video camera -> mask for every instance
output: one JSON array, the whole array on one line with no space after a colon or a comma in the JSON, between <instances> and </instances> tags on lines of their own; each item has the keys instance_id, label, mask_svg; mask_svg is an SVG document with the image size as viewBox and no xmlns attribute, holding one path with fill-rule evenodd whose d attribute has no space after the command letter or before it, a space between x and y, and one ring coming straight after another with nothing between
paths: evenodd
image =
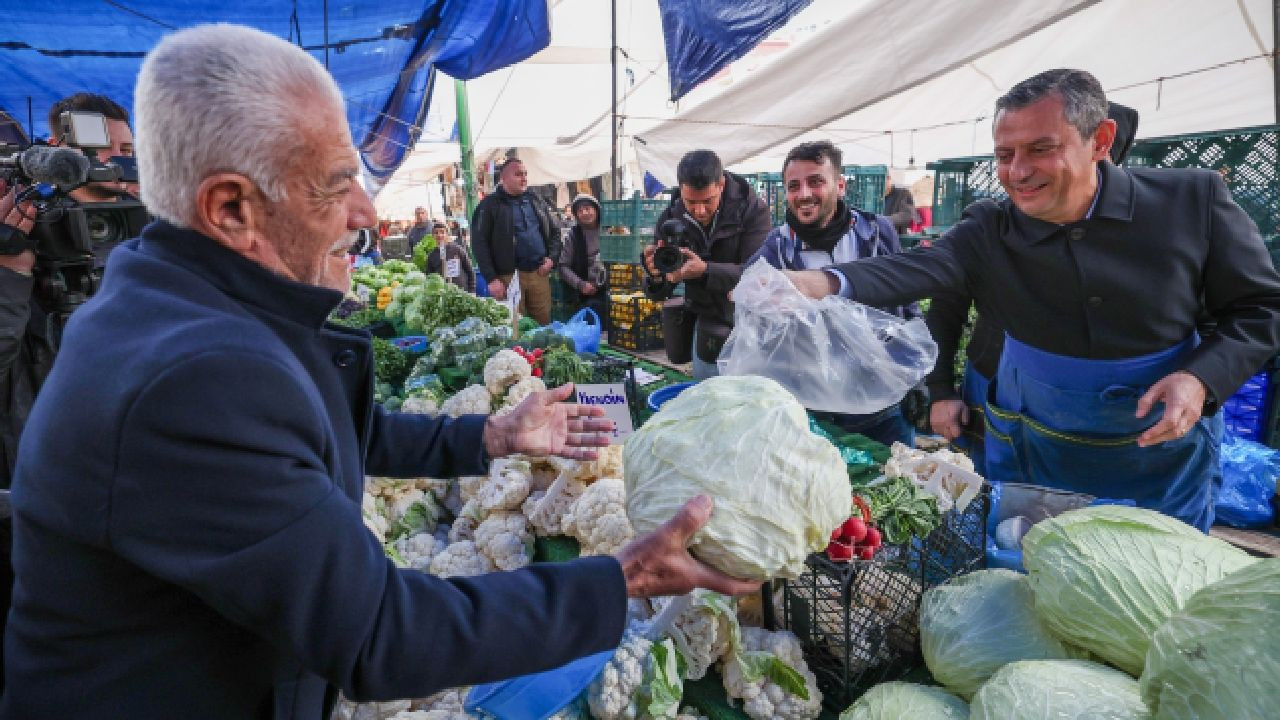
<instances>
[{"instance_id":1,"label":"video camera","mask_svg":"<svg viewBox=\"0 0 1280 720\"><path fill-rule=\"evenodd\" d=\"M682 249L697 250L691 242L689 228L683 220L674 218L664 221L658 229L659 245L655 250L653 256L653 264L658 272L647 274L644 280L644 291L647 297L656 301L662 301L671 298L677 285L668 281L666 275L677 271L687 262Z\"/></svg>"},{"instance_id":2,"label":"video camera","mask_svg":"<svg viewBox=\"0 0 1280 720\"><path fill-rule=\"evenodd\" d=\"M138 234L150 218L141 202L126 193L116 202L80 203L68 196L71 191L90 183L137 182L137 167L132 157L112 157L106 162L98 162L96 150L110 145L105 118L99 113L71 111L62 114L64 146L0 144L0 178L10 188L19 187L18 202L32 201L35 206L35 224L28 236L37 259L34 270L37 297L48 311L68 315L98 290L106 254L117 244ZM16 252L22 248L8 248L4 252Z\"/></svg>"}]
</instances>

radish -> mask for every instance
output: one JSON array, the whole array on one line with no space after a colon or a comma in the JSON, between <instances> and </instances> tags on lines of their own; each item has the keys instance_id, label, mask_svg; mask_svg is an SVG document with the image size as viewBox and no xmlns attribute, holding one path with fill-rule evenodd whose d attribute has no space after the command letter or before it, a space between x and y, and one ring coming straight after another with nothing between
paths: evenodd
<instances>
[{"instance_id":1,"label":"radish","mask_svg":"<svg viewBox=\"0 0 1280 720\"><path fill-rule=\"evenodd\" d=\"M846 520L842 526L840 532L847 538L855 543L863 542L868 533L868 526L862 517L854 516Z\"/></svg>"}]
</instances>

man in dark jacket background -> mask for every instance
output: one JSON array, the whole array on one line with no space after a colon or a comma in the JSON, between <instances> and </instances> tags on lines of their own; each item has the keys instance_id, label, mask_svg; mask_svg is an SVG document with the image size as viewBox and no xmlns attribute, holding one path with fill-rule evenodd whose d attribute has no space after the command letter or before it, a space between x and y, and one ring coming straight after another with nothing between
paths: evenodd
<instances>
[{"instance_id":1,"label":"man in dark jacket background","mask_svg":"<svg viewBox=\"0 0 1280 720\"><path fill-rule=\"evenodd\" d=\"M518 276L521 296L520 311L544 325L549 324L552 304L549 276L554 268L554 258L558 256L559 226L545 202L528 189L528 171L518 158L509 158L499 171L500 186L478 204L472 218L472 250L492 296L498 299L504 299L514 277Z\"/></svg>"},{"instance_id":2,"label":"man in dark jacket background","mask_svg":"<svg viewBox=\"0 0 1280 720\"><path fill-rule=\"evenodd\" d=\"M708 498L694 499L664 527L629 544L616 554L474 577L442 577L394 566L361 517L365 474L400 478L485 474L490 459L520 452L590 460L612 426L597 408L565 404L573 386L533 394L504 417L390 414L373 402L373 358L368 333L325 323L351 282L346 252L356 231L377 221L363 188L339 89L321 65L301 48L260 31L225 24L184 29L163 39L141 64L136 91L143 198L158 220L114 252L101 291L71 317L57 364L40 393L23 436L13 488L16 589L5 640L7 688L0 705L2 718L259 718L320 720L329 717L339 690L354 701L423 697L439 690L541 671L619 644L629 596L685 594L696 585L736 594L759 588L727 578L691 558L685 546L712 512ZM273 155L262 157L259 137L263 117L277 123Z\"/></svg>"},{"instance_id":3,"label":"man in dark jacket background","mask_svg":"<svg viewBox=\"0 0 1280 720\"><path fill-rule=\"evenodd\" d=\"M719 157L711 150L695 150L686 154L677 165L678 194L655 222L659 230L668 219L683 220L692 248L682 248L685 264L665 278L672 283L684 282L685 288L685 314L693 316L693 376L699 380L718 375L716 360L733 326L734 310L728 296L740 278L746 262L761 246L771 227L771 218L767 205L743 177L724 171ZM644 248L644 261L650 273L657 273L652 261L656 245Z\"/></svg>"}]
</instances>

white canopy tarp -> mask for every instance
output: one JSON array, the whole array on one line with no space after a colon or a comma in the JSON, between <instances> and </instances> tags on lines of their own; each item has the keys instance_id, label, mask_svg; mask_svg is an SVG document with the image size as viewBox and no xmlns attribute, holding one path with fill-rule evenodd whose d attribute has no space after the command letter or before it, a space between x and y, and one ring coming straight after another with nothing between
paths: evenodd
<instances>
[{"instance_id":1,"label":"white canopy tarp","mask_svg":"<svg viewBox=\"0 0 1280 720\"><path fill-rule=\"evenodd\" d=\"M638 135L637 150L642 168L668 184L674 181L674 168L681 154L696 147L714 148L728 165L751 170L778 170L788 147L803 140L828 137L844 149L847 163L895 165L991 152L990 121L994 100L1017 82L1043 70L1059 67L1085 68L1097 76L1110 97L1140 111L1139 137L1145 137L1275 123L1272 71L1273 36L1271 0L991 0L944 3L927 0L884 0L862 7L824 29L805 43L780 54L750 78Z\"/></svg>"}]
</instances>

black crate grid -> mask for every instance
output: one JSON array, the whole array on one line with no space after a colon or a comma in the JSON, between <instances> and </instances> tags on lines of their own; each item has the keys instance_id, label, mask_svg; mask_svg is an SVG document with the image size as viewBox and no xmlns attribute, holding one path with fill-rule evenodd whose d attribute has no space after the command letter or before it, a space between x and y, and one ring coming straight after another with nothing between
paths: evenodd
<instances>
[{"instance_id":1,"label":"black crate grid","mask_svg":"<svg viewBox=\"0 0 1280 720\"><path fill-rule=\"evenodd\" d=\"M873 560L836 563L820 552L807 558L805 574L784 583L782 616L772 620L793 631L801 640L807 662L824 696L824 706L838 714L873 684L905 676L922 664L918 626L918 608L923 592L951 578L983 567L990 498L985 492L973 500L963 513L945 513L942 524L922 541L884 546Z\"/></svg>"}]
</instances>

